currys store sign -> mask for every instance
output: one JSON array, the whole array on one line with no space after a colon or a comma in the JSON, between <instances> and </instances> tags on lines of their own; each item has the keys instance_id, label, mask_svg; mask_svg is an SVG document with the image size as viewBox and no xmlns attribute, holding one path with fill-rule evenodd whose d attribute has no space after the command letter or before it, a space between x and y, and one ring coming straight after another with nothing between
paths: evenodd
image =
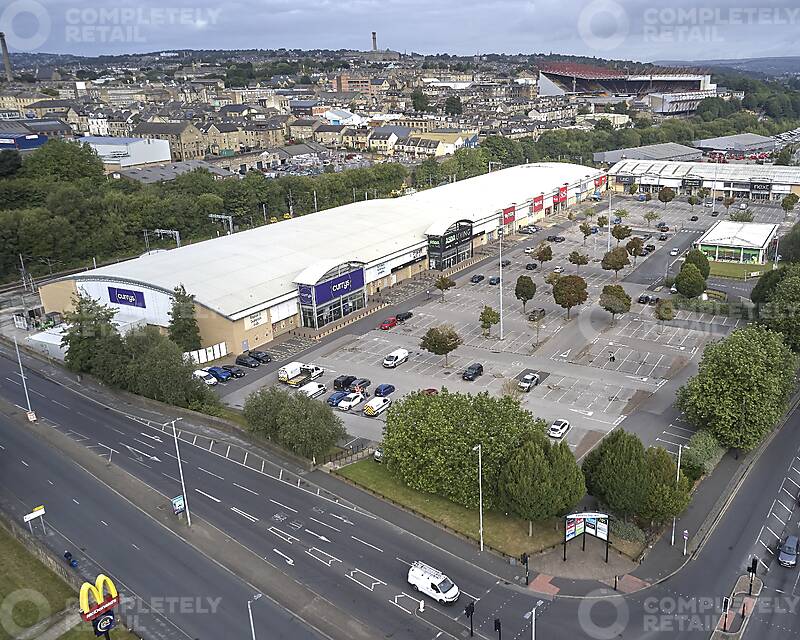
<instances>
[{"instance_id":1,"label":"currys store sign","mask_svg":"<svg viewBox=\"0 0 800 640\"><path fill-rule=\"evenodd\" d=\"M321 305L363 288L364 284L364 272L362 267L346 274L339 276L328 281L314 286L314 296L317 307Z\"/></svg>"},{"instance_id":2,"label":"currys store sign","mask_svg":"<svg viewBox=\"0 0 800 640\"><path fill-rule=\"evenodd\" d=\"M112 287L108 287L109 296L110 302L114 303L142 308L146 308L146 306L143 292L139 291L125 289Z\"/></svg>"}]
</instances>

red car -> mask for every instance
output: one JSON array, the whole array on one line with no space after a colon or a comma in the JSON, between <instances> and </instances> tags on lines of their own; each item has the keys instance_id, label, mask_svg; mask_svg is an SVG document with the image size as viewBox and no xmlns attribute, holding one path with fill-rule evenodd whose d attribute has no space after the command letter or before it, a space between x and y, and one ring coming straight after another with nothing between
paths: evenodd
<instances>
[{"instance_id":1,"label":"red car","mask_svg":"<svg viewBox=\"0 0 800 640\"><path fill-rule=\"evenodd\" d=\"M382 330L388 330L392 328L397 326L398 322L396 317L389 317L381 323L380 328Z\"/></svg>"}]
</instances>

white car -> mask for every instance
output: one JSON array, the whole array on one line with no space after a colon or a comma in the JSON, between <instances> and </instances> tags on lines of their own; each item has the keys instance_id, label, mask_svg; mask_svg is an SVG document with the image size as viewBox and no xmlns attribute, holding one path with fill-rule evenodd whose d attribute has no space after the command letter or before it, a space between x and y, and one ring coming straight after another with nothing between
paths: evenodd
<instances>
[{"instance_id":1,"label":"white car","mask_svg":"<svg viewBox=\"0 0 800 640\"><path fill-rule=\"evenodd\" d=\"M559 274L563 272L564 270L563 266L559 266L561 265L554 267L553 272Z\"/></svg>"},{"instance_id":2,"label":"white car","mask_svg":"<svg viewBox=\"0 0 800 640\"><path fill-rule=\"evenodd\" d=\"M327 392L327 388L322 383L314 382L310 382L303 386L298 389L299 392L304 394L310 398L315 398Z\"/></svg>"},{"instance_id":3,"label":"white car","mask_svg":"<svg viewBox=\"0 0 800 640\"><path fill-rule=\"evenodd\" d=\"M196 370L192 373L193 377L201 381L205 384L209 386L213 386L218 383L217 379L209 373L203 370Z\"/></svg>"},{"instance_id":4,"label":"white car","mask_svg":"<svg viewBox=\"0 0 800 640\"><path fill-rule=\"evenodd\" d=\"M388 409L391 404L391 399L384 397L375 397L365 404L362 410L365 416L374 417L379 415Z\"/></svg>"},{"instance_id":5,"label":"white car","mask_svg":"<svg viewBox=\"0 0 800 640\"><path fill-rule=\"evenodd\" d=\"M533 373L533 372L525 375L518 383L518 388L525 392L529 392L531 388L538 385L540 381L540 377L538 373Z\"/></svg>"},{"instance_id":6,"label":"white car","mask_svg":"<svg viewBox=\"0 0 800 640\"><path fill-rule=\"evenodd\" d=\"M343 411L347 411L355 407L364 402L365 396L361 393L355 392L347 395L337 404L337 408Z\"/></svg>"},{"instance_id":7,"label":"white car","mask_svg":"<svg viewBox=\"0 0 800 640\"><path fill-rule=\"evenodd\" d=\"M549 428L547 434L550 438L559 439L564 437L571 427L569 421L562 419L556 419Z\"/></svg>"},{"instance_id":8,"label":"white car","mask_svg":"<svg viewBox=\"0 0 800 640\"><path fill-rule=\"evenodd\" d=\"M535 253L536 251L537 250L533 247L526 247L524 250L525 255L531 255Z\"/></svg>"},{"instance_id":9,"label":"white car","mask_svg":"<svg viewBox=\"0 0 800 640\"><path fill-rule=\"evenodd\" d=\"M678 248L673 248L670 252L670 256L678 256L680 252Z\"/></svg>"}]
</instances>

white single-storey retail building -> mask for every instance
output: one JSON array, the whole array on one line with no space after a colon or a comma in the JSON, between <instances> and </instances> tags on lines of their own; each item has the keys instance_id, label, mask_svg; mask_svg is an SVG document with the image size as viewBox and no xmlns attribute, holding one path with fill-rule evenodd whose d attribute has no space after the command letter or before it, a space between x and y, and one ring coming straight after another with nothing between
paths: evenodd
<instances>
[{"instance_id":1,"label":"white single-storey retail building","mask_svg":"<svg viewBox=\"0 0 800 640\"><path fill-rule=\"evenodd\" d=\"M121 317L142 318L150 325L168 327L173 289L180 284L195 297L196 313L204 347L225 342L230 353L264 344L297 327L320 328L366 306L371 295L429 269L442 271L471 258L478 247L496 239L501 228L508 234L606 189L606 172L580 165L561 163L542 163L517 166L399 198L367 200L150 255L68 276L41 287L42 301L47 312L67 310L77 290L117 309Z\"/></svg>"},{"instance_id":2,"label":"white single-storey retail building","mask_svg":"<svg viewBox=\"0 0 800 640\"><path fill-rule=\"evenodd\" d=\"M746 264L763 264L769 260L773 259L776 248L779 225L775 224L753 223L742 223L723 220L718 222L705 232L698 240L693 243L693 247L703 252L710 260L736 262Z\"/></svg>"}]
</instances>

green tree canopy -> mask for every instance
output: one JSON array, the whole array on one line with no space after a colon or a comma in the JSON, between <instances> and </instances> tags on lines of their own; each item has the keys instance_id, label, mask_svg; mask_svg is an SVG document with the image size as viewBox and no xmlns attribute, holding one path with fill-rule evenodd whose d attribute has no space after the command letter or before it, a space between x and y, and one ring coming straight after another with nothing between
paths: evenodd
<instances>
[{"instance_id":1,"label":"green tree canopy","mask_svg":"<svg viewBox=\"0 0 800 640\"><path fill-rule=\"evenodd\" d=\"M631 238L625 246L625 248L629 255L633 257L635 266L637 258L641 255L644 246L644 242L641 237L636 236L636 237Z\"/></svg>"},{"instance_id":2,"label":"green tree canopy","mask_svg":"<svg viewBox=\"0 0 800 640\"><path fill-rule=\"evenodd\" d=\"M545 242L541 242L537 247L533 255L536 260L540 263L540 267L543 267L544 262L552 260L553 256L552 247Z\"/></svg>"},{"instance_id":3,"label":"green tree canopy","mask_svg":"<svg viewBox=\"0 0 800 640\"><path fill-rule=\"evenodd\" d=\"M556 303L567 310L567 319L569 319L571 309L576 306L584 303L588 297L587 285L584 279L576 275L568 275L560 278L553 286L553 296Z\"/></svg>"},{"instance_id":4,"label":"green tree canopy","mask_svg":"<svg viewBox=\"0 0 800 640\"><path fill-rule=\"evenodd\" d=\"M579 229L583 236L583 243L585 247L586 240L592 233L592 226L587 222L583 222L579 225Z\"/></svg>"},{"instance_id":5,"label":"green tree canopy","mask_svg":"<svg viewBox=\"0 0 800 640\"><path fill-rule=\"evenodd\" d=\"M792 268L786 275L777 282L770 296L769 312L764 320L768 327L782 334L787 345L796 352L800 351L800 317L798 313L800 309L800 269Z\"/></svg>"},{"instance_id":6,"label":"green tree canopy","mask_svg":"<svg viewBox=\"0 0 800 640\"><path fill-rule=\"evenodd\" d=\"M169 338L179 346L185 352L195 351L202 347L199 329L195 313L194 296L187 293L183 285L177 285L174 290L171 310L168 313L170 320L168 327Z\"/></svg>"},{"instance_id":7,"label":"green tree canopy","mask_svg":"<svg viewBox=\"0 0 800 640\"><path fill-rule=\"evenodd\" d=\"M664 203L666 209L667 204L673 200L676 196L675 191L668 187L662 187L658 193L658 198L660 202Z\"/></svg>"},{"instance_id":8,"label":"green tree canopy","mask_svg":"<svg viewBox=\"0 0 800 640\"><path fill-rule=\"evenodd\" d=\"M479 319L484 336L489 336L491 331L492 326L500 322L500 314L493 308L487 305L483 309L480 314Z\"/></svg>"},{"instance_id":9,"label":"green tree canopy","mask_svg":"<svg viewBox=\"0 0 800 640\"><path fill-rule=\"evenodd\" d=\"M441 297L442 303L444 300L444 295L447 290L456 286L456 282L451 278L445 275L441 275L435 280L434 286L441 291Z\"/></svg>"},{"instance_id":10,"label":"green tree canopy","mask_svg":"<svg viewBox=\"0 0 800 640\"><path fill-rule=\"evenodd\" d=\"M568 257L568 261L576 266L576 273L579 273L580 266L584 266L588 264L589 260L588 255L582 253L576 250L575 250L570 253Z\"/></svg>"},{"instance_id":11,"label":"green tree canopy","mask_svg":"<svg viewBox=\"0 0 800 640\"><path fill-rule=\"evenodd\" d=\"M708 278L710 273L710 264L708 259L704 253L698 249L695 248L690 250L685 257L684 264L692 264L696 266L704 280Z\"/></svg>"},{"instance_id":12,"label":"green tree canopy","mask_svg":"<svg viewBox=\"0 0 800 640\"><path fill-rule=\"evenodd\" d=\"M534 299L536 292L536 285L530 276L524 275L520 275L517 280L515 287L515 297L523 303L523 314L527 303L528 302Z\"/></svg>"},{"instance_id":13,"label":"green tree canopy","mask_svg":"<svg viewBox=\"0 0 800 640\"><path fill-rule=\"evenodd\" d=\"M641 509L647 495L645 450L641 441L635 434L631 434L621 429L617 429L604 438L599 445L586 456L582 465L588 492L617 514L626 518L637 514Z\"/></svg>"},{"instance_id":14,"label":"green tree canopy","mask_svg":"<svg viewBox=\"0 0 800 640\"><path fill-rule=\"evenodd\" d=\"M73 371L81 373L90 373L93 369L93 362L99 342L106 337L118 333L113 323L113 319L117 311L82 293L76 293L72 299L72 309L64 314L64 322L68 325L61 341L61 346L66 349L65 363L67 367Z\"/></svg>"},{"instance_id":15,"label":"green tree canopy","mask_svg":"<svg viewBox=\"0 0 800 640\"><path fill-rule=\"evenodd\" d=\"M619 224L612 227L611 235L616 239L618 246L620 241L625 239L629 237L632 233L631 228L625 225Z\"/></svg>"},{"instance_id":16,"label":"green tree canopy","mask_svg":"<svg viewBox=\"0 0 800 640\"><path fill-rule=\"evenodd\" d=\"M701 295L705 289L705 281L699 269L693 263L684 263L679 273L675 279L675 286L680 294L688 298L695 298Z\"/></svg>"},{"instance_id":17,"label":"green tree canopy","mask_svg":"<svg viewBox=\"0 0 800 640\"><path fill-rule=\"evenodd\" d=\"M604 255L601 265L604 270L610 270L615 272L615 281L619 271L631 263L630 262L627 250L623 247L616 247Z\"/></svg>"},{"instance_id":18,"label":"green tree canopy","mask_svg":"<svg viewBox=\"0 0 800 640\"><path fill-rule=\"evenodd\" d=\"M760 304L767 303L770 299L772 294L779 283L788 272L789 267L783 267L781 268L768 270L762 273L751 292L750 298L753 303Z\"/></svg>"},{"instance_id":19,"label":"green tree canopy","mask_svg":"<svg viewBox=\"0 0 800 640\"><path fill-rule=\"evenodd\" d=\"M421 348L435 355L445 356L444 366L447 366L447 358L450 353L462 344L462 340L453 327L448 325L444 325L437 327L432 327L425 332L420 344Z\"/></svg>"},{"instance_id":20,"label":"green tree canopy","mask_svg":"<svg viewBox=\"0 0 800 640\"><path fill-rule=\"evenodd\" d=\"M56 139L52 139L27 157L20 172L23 177L62 182L76 182L85 178L98 182L102 180L104 175L103 163L92 148L88 145L74 143Z\"/></svg>"},{"instance_id":21,"label":"green tree canopy","mask_svg":"<svg viewBox=\"0 0 800 640\"><path fill-rule=\"evenodd\" d=\"M612 314L612 322L615 322L616 315L627 313L631 307L631 298L626 292L624 288L620 285L608 285L604 286L599 301L600 307Z\"/></svg>"}]
</instances>

